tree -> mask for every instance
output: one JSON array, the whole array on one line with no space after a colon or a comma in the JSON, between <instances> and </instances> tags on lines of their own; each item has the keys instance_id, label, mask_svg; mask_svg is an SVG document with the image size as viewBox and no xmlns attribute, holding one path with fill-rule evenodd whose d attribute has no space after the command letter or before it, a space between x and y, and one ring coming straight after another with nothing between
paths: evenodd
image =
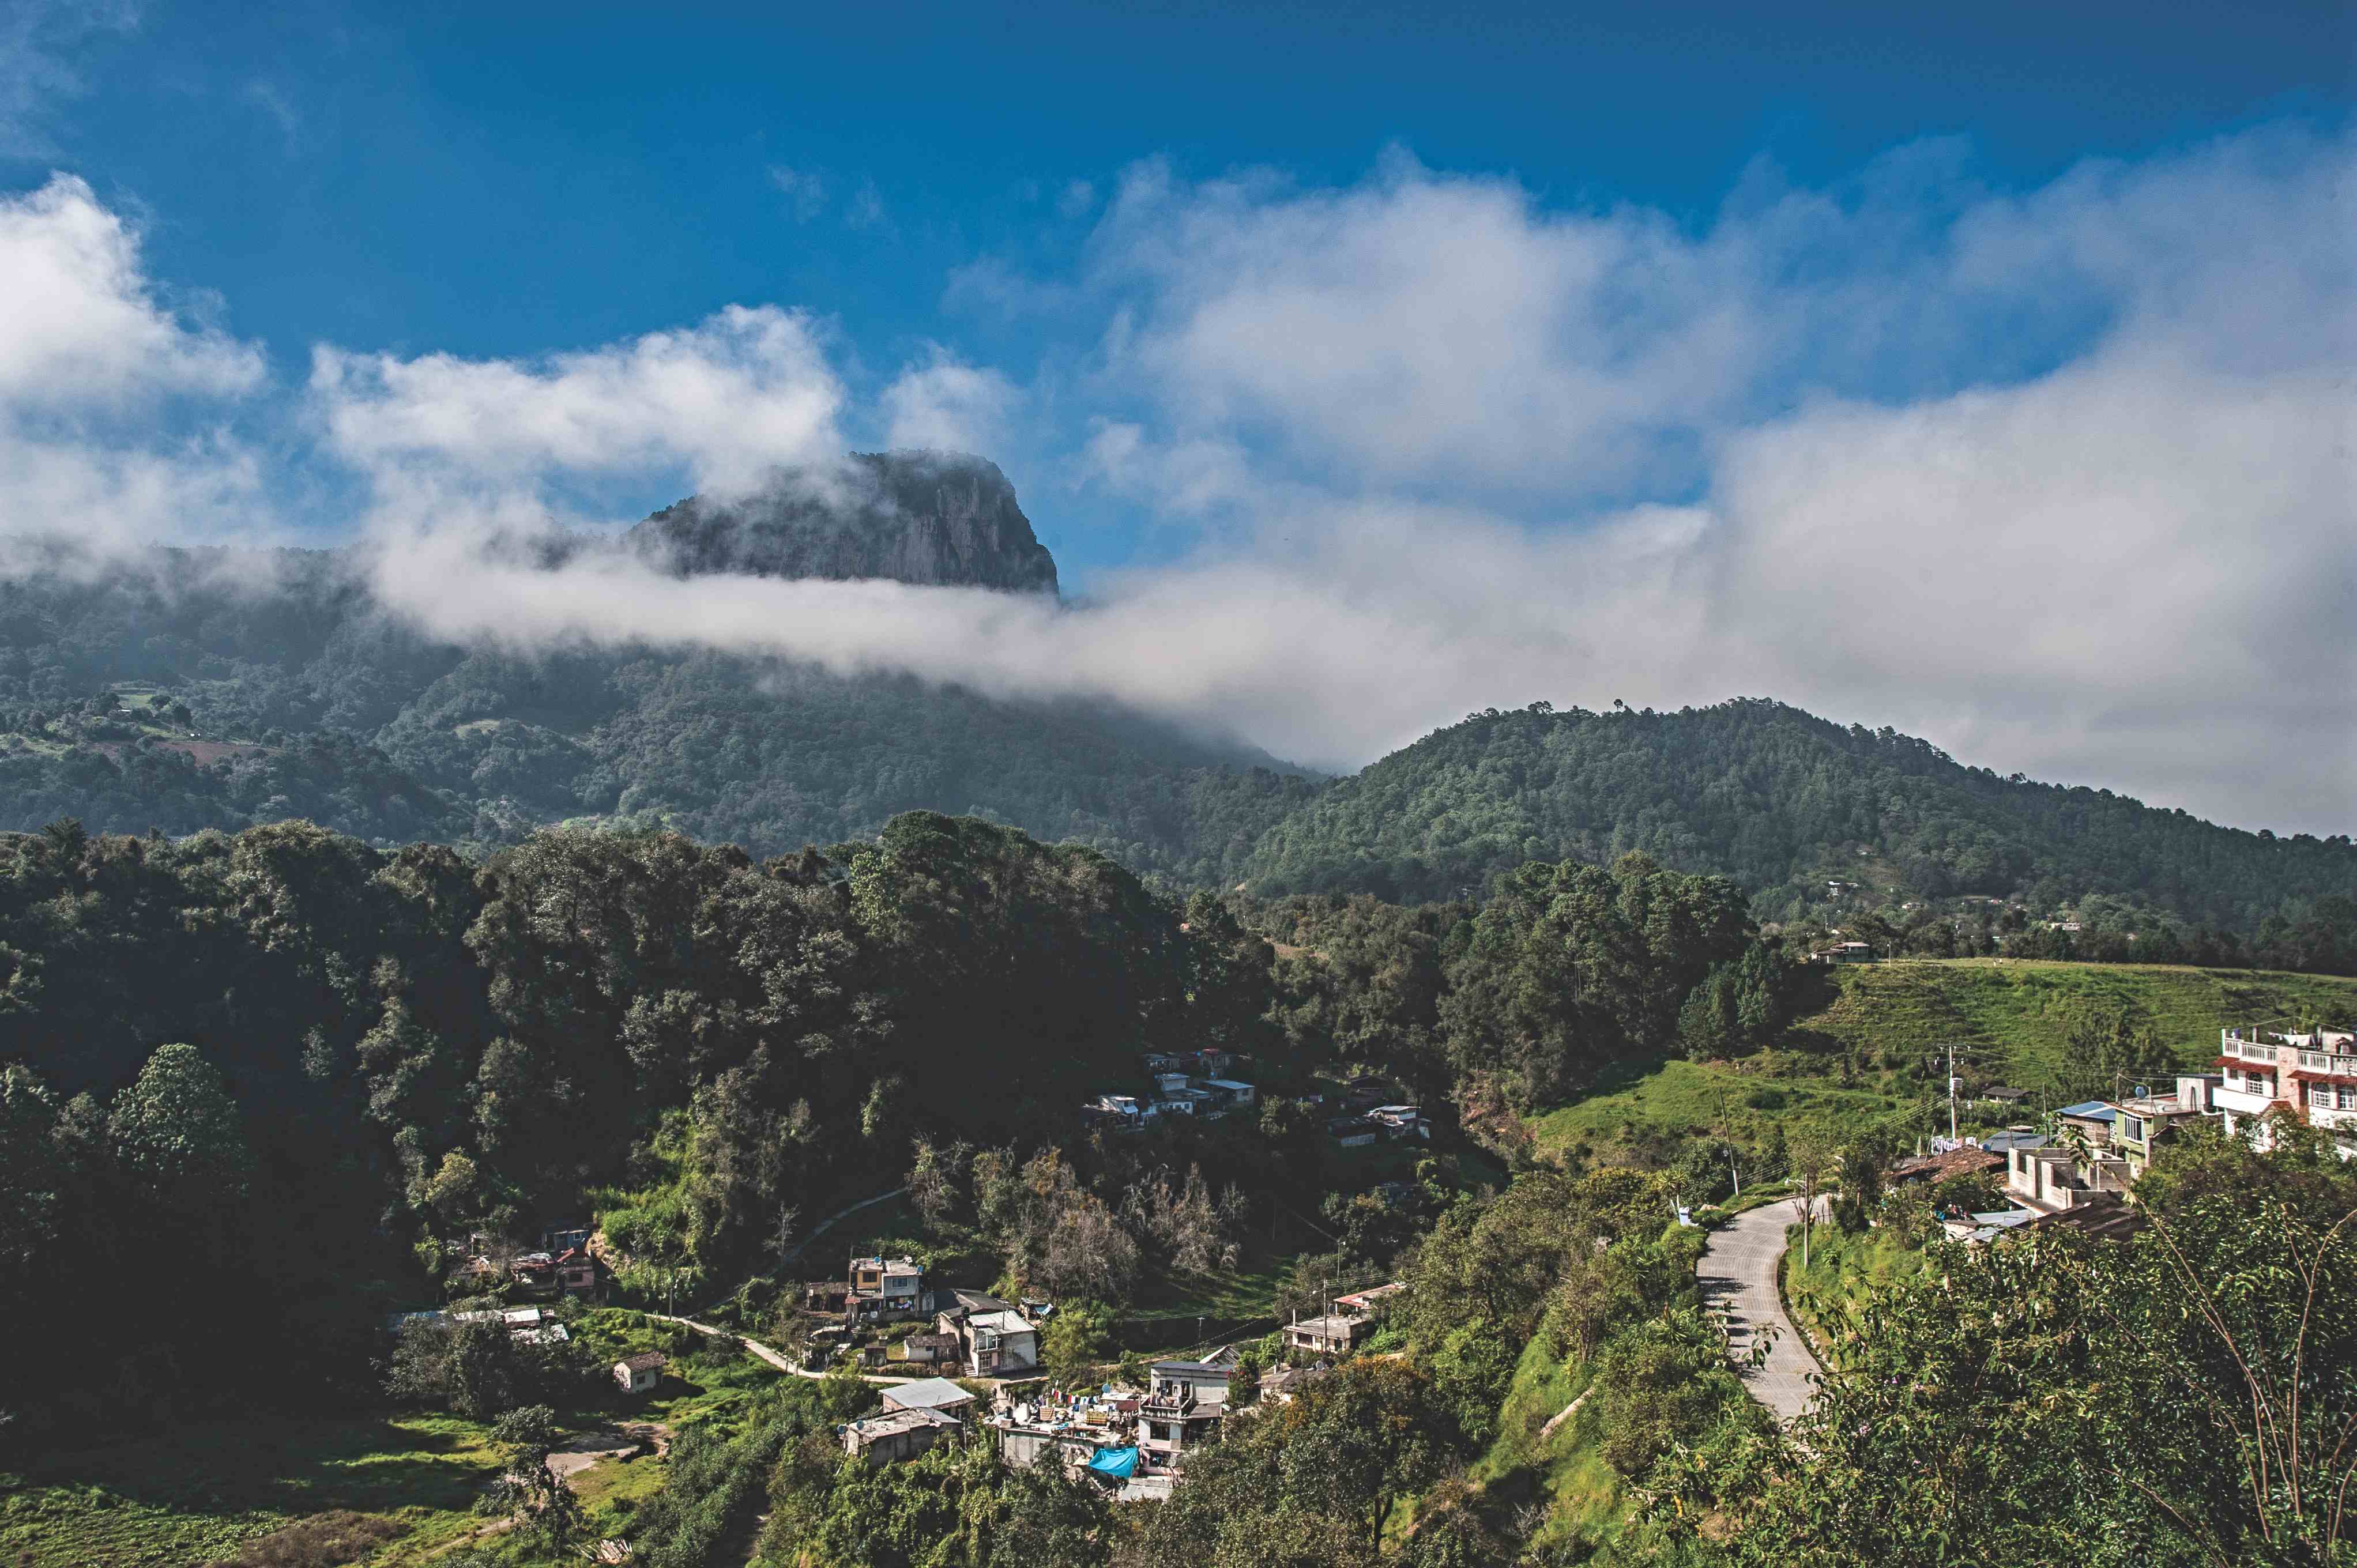
<instances>
[{"instance_id":1,"label":"tree","mask_svg":"<svg viewBox=\"0 0 2357 1568\"><path fill-rule=\"evenodd\" d=\"M481 1502L486 1512L503 1512L513 1522L517 1534L552 1553L563 1553L582 1528L583 1517L578 1500L548 1463L558 1435L553 1409L541 1404L508 1410L494 1424L492 1437L503 1448L504 1470Z\"/></svg>"},{"instance_id":2,"label":"tree","mask_svg":"<svg viewBox=\"0 0 2357 1568\"><path fill-rule=\"evenodd\" d=\"M1885 1162L1879 1149L1868 1141L1859 1141L1843 1149L1838 1165L1840 1191L1833 1208L1834 1219L1844 1232L1854 1234L1865 1231L1881 1197Z\"/></svg>"},{"instance_id":3,"label":"tree","mask_svg":"<svg viewBox=\"0 0 2357 1568\"><path fill-rule=\"evenodd\" d=\"M2087 1563L2260 1564L2315 1568L2349 1562L2352 1522L2342 1504L2357 1477L2357 1177L2320 1139L2287 1125L2276 1150L2261 1155L2194 1128L2127 1195L2144 1227L2125 1242L2038 1231L1975 1249L1942 1243L1937 1266L1824 1305L1834 1362L1814 1405L1788 1435L1765 1434L1740 1454L1690 1463L1677 1485L1690 1518L1740 1521L1723 1551L1690 1540L1704 1562L1843 1568L1862 1563L1923 1568L1954 1563L1962 1541L1973 1560L2057 1568Z\"/></svg>"},{"instance_id":4,"label":"tree","mask_svg":"<svg viewBox=\"0 0 2357 1568\"><path fill-rule=\"evenodd\" d=\"M251 1162L241 1117L218 1072L189 1044L159 1046L132 1085L114 1100L107 1129L118 1162L143 1187L178 1207L203 1208L242 1197Z\"/></svg>"},{"instance_id":5,"label":"tree","mask_svg":"<svg viewBox=\"0 0 2357 1568\"><path fill-rule=\"evenodd\" d=\"M1796 1189L1793 1199L1803 1230L1803 1270L1809 1266L1811 1254L1810 1247L1821 1186L1834 1161L1834 1152L1820 1132L1813 1128L1787 1138L1787 1165Z\"/></svg>"},{"instance_id":6,"label":"tree","mask_svg":"<svg viewBox=\"0 0 2357 1568\"><path fill-rule=\"evenodd\" d=\"M1041 1347L1045 1369L1049 1379L1063 1387L1072 1387L1083 1373L1102 1362L1114 1349L1114 1314L1111 1308L1099 1302L1079 1299L1061 1302L1041 1333Z\"/></svg>"},{"instance_id":7,"label":"tree","mask_svg":"<svg viewBox=\"0 0 2357 1568\"><path fill-rule=\"evenodd\" d=\"M403 1326L386 1371L385 1389L397 1401L442 1408L468 1419L486 1420L514 1404L519 1379L514 1348L504 1324L496 1320L459 1323L437 1318L414 1320Z\"/></svg>"}]
</instances>

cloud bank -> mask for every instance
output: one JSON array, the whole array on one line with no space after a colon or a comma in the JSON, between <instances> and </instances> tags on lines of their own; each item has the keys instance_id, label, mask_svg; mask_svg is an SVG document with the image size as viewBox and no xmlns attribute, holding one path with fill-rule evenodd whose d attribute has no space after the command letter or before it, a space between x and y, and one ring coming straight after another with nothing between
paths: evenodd
<instances>
[{"instance_id":1,"label":"cloud bank","mask_svg":"<svg viewBox=\"0 0 2357 1568\"><path fill-rule=\"evenodd\" d=\"M903 671L1008 695L1102 695L1241 736L1283 757L1350 768L1475 708L1530 702L1673 705L1751 693L1928 736L1968 761L2117 789L2244 824L2345 832L2357 760L2357 660L2345 628L2357 578L2357 257L2347 243L2357 151L2349 134L2279 125L2137 164L2088 164L2029 193L1982 190L1955 145L1904 148L1837 189L1794 190L1760 170L1708 221L1560 205L1508 179L1435 173L1397 154L1352 187L1306 190L1267 173L1189 184L1158 165L1129 171L1066 274L1026 278L991 263L952 290L961 302L1056 316L1038 365L994 368L935 344L893 375L863 378L814 316L762 305L588 351L513 362L317 349L288 415L366 483L365 534L384 598L445 637L530 648L620 638ZM485 542L520 527L599 522L599 488L662 474L720 490L878 438L1000 455L1040 520L1073 496L1180 531L1176 564L1099 579L1080 607L898 585L667 579L616 554L538 571ZM263 378L254 350L158 306L122 223L65 181L11 205L0 225L0 279L49 266L82 328L0 317L0 502L16 521L41 483L19 449L193 467L256 460L232 439L90 446L80 421L186 400L251 401ZM153 507L122 482L87 503L152 523Z\"/></svg>"}]
</instances>

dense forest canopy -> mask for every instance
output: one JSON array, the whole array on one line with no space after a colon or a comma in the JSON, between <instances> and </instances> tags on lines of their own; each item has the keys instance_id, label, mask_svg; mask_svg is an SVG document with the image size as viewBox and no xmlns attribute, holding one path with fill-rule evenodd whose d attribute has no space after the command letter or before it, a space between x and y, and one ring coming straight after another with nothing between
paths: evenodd
<instances>
[{"instance_id":1,"label":"dense forest canopy","mask_svg":"<svg viewBox=\"0 0 2357 1568\"><path fill-rule=\"evenodd\" d=\"M1674 713L1555 711L1548 705L1474 714L1329 786L1279 821L1254 846L1245 866L1255 892L1366 891L1405 900L1453 897L1523 862L1572 856L1600 863L1636 850L1679 869L1717 872L1744 886L1765 918L1792 918L1825 902L1830 881L1880 897L2016 897L2050 908L2090 894L2129 895L2190 921L2248 929L2288 900L2357 894L2357 850L2344 833L2327 840L2225 829L2103 790L2040 784L1960 764L1919 738L1830 723L1772 701L1740 700Z\"/></svg>"},{"instance_id":2,"label":"dense forest canopy","mask_svg":"<svg viewBox=\"0 0 2357 1568\"><path fill-rule=\"evenodd\" d=\"M1400 1074L1443 1115L1464 1080L1524 1106L1618 1060L1669 1049L1688 998L1763 953L1733 885L1652 865L1529 867L1497 902L1452 913L1439 944L1414 940L1414 911L1371 927L1368 972L1288 961L1210 896L1167 901L1104 855L973 820L909 812L870 839L769 860L657 831L544 831L474 866L437 844L382 851L302 822L171 839L90 834L71 821L0 843L0 1061L8 1064L13 1183L36 1197L0 1223L24 1331L138 1310L117 1288L113 1261L141 1234L156 1184L203 1209L202 1244L175 1263L193 1282L229 1271L264 1283L265 1310L237 1291L238 1311L366 1317L356 1302L429 1289L449 1249L479 1232L521 1236L587 1208L621 1249L716 1288L760 1270L816 1216L892 1184L918 1146L965 1152L938 1168L1044 1269L1079 1197L1048 1202L1035 1236L1007 1216L1070 1181L1050 1165L991 1196L1028 1150L1074 1142L1085 1097L1138 1086L1144 1052L1217 1047L1254 1057L1273 1120L1233 1150L1132 1168L1106 1155L1082 1174L1118 1177L1146 1236L1180 1234L1179 1210L1214 1205L1190 1164L1209 1164L1222 1187L1296 1190L1322 1124L1289 1098L1321 1062ZM124 1371L166 1398L186 1367ZM1762 970L1777 1007L1788 976Z\"/></svg>"}]
</instances>

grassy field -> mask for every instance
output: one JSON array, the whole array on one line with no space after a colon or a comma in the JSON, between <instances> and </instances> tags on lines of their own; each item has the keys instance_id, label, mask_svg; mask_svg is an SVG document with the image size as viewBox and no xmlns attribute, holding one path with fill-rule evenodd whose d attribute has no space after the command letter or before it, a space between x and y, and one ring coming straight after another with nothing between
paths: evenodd
<instances>
[{"instance_id":1,"label":"grassy field","mask_svg":"<svg viewBox=\"0 0 2357 1568\"><path fill-rule=\"evenodd\" d=\"M51 1456L28 1474L0 1475L0 1560L20 1568L182 1568L231 1555L241 1541L306 1516L339 1508L390 1517L407 1524L409 1531L370 1561L385 1565L412 1563L482 1522L470 1510L498 1463L483 1426L449 1418L404 1415L343 1420L270 1418L189 1424L165 1435Z\"/></svg>"},{"instance_id":2,"label":"grassy field","mask_svg":"<svg viewBox=\"0 0 2357 1568\"><path fill-rule=\"evenodd\" d=\"M0 1473L0 1562L11 1568L181 1568L231 1557L241 1543L298 1520L340 1509L389 1518L407 1527L404 1533L363 1560L372 1568L409 1568L425 1563L485 1524L471 1509L500 1464L486 1425L448 1417L408 1413L340 1419L270 1418L192 1423L166 1434L48 1456L25 1474ZM706 1350L708 1341L693 1336L694 1353L675 1359L659 1391L643 1402L596 1399L558 1412L566 1431L593 1431L618 1418L661 1423L672 1430L730 1428L748 1419L780 1375L755 1359ZM594 1521L616 1527L663 1482L664 1462L651 1457L596 1466L572 1481ZM629 1311L594 1313L581 1332L603 1349L671 1348L680 1337Z\"/></svg>"},{"instance_id":3,"label":"grassy field","mask_svg":"<svg viewBox=\"0 0 2357 1568\"><path fill-rule=\"evenodd\" d=\"M1591 1095L1545 1112L1531 1123L1542 1151L1566 1151L1585 1147L1597 1158L1627 1152L1647 1133L1682 1133L1730 1129L1748 1137L1771 1118L1784 1121L1788 1127L1817 1120L1836 1126L1896 1112L1910 1100L1882 1088L1775 1077L1757 1059L1738 1063L1703 1063L1671 1058L1615 1068Z\"/></svg>"},{"instance_id":4,"label":"grassy field","mask_svg":"<svg viewBox=\"0 0 2357 1568\"><path fill-rule=\"evenodd\" d=\"M1793 1032L1803 1047L1881 1056L1921 1053L1952 1040L1977 1050L1989 1067L2020 1087L2035 1090L2053 1082L2064 1059L2066 1035L2074 1014L2087 1005L2124 1008L2139 1026L2151 1027L2190 1069L2214 1060L2219 1028L2232 1025L2276 1023L2311 1013L2328 1021L2357 1022L2357 979L2168 966L1979 959L1945 961L1895 961L1834 971L1834 993L1824 1006L1796 1022Z\"/></svg>"},{"instance_id":5,"label":"grassy field","mask_svg":"<svg viewBox=\"0 0 2357 1568\"><path fill-rule=\"evenodd\" d=\"M2087 1007L2125 1009L2136 1025L2152 1029L2191 1070L2215 1060L2218 1028L2313 1015L2344 1023L2357 1019L2357 979L2149 965L2107 965L2006 960L1892 961L1836 969L1824 975L1823 994L1776 1048L1733 1063L1699 1063L1675 1058L1615 1066L1587 1096L1541 1114L1533 1124L1542 1150L1587 1149L1596 1157L1630 1153L1648 1137L1718 1130L1753 1137L1773 1118L1789 1129L1814 1121L1840 1127L1903 1112L1938 1085L1939 1069L1911 1070L1941 1046L1955 1041L1984 1075L2032 1091L2054 1099L2072 1019Z\"/></svg>"}]
</instances>

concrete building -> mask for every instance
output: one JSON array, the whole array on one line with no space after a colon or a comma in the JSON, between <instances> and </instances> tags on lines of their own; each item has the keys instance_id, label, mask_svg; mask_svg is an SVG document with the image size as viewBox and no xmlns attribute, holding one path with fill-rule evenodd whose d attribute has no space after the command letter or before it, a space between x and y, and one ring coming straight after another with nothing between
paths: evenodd
<instances>
[{"instance_id":1,"label":"concrete building","mask_svg":"<svg viewBox=\"0 0 2357 1568\"><path fill-rule=\"evenodd\" d=\"M2212 1096L2230 1133L2255 1126L2259 1147L2271 1142L2267 1122L2276 1116L2296 1116L2331 1134L2342 1158L2357 1158L2357 1034L2329 1030L2287 1034L2252 1028L2229 1028L2221 1031L2222 1081Z\"/></svg>"},{"instance_id":2,"label":"concrete building","mask_svg":"<svg viewBox=\"0 0 2357 1568\"><path fill-rule=\"evenodd\" d=\"M2007 1196L2016 1207L2041 1215L2058 1213L2100 1196L2125 1193L2132 1178L2126 1159L2096 1151L2084 1156L2065 1144L2033 1149L2014 1148L2007 1155Z\"/></svg>"},{"instance_id":3,"label":"concrete building","mask_svg":"<svg viewBox=\"0 0 2357 1568\"><path fill-rule=\"evenodd\" d=\"M846 1424L842 1431L845 1452L874 1464L898 1463L918 1456L939 1442L954 1436L961 1424L956 1418L930 1409L892 1410Z\"/></svg>"},{"instance_id":4,"label":"concrete building","mask_svg":"<svg viewBox=\"0 0 2357 1568\"><path fill-rule=\"evenodd\" d=\"M663 1355L650 1352L630 1356L613 1364L612 1374L615 1381L623 1391L633 1394L644 1394L651 1391L659 1385L667 1362Z\"/></svg>"},{"instance_id":5,"label":"concrete building","mask_svg":"<svg viewBox=\"0 0 2357 1568\"><path fill-rule=\"evenodd\" d=\"M941 1378L927 1378L902 1384L886 1387L881 1393L881 1404L886 1411L932 1410L962 1421L975 1402L974 1396L952 1380Z\"/></svg>"}]
</instances>

